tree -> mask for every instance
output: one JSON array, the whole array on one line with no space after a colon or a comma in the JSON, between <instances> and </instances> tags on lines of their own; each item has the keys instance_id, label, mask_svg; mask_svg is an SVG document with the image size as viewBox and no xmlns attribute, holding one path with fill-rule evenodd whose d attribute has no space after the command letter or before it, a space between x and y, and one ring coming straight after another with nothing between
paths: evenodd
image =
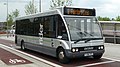
<instances>
[{"instance_id":1,"label":"tree","mask_svg":"<svg viewBox=\"0 0 120 67\"><path fill-rule=\"evenodd\" d=\"M101 17L99 16L97 17L99 21L111 21L109 17Z\"/></svg>"},{"instance_id":2,"label":"tree","mask_svg":"<svg viewBox=\"0 0 120 67\"><path fill-rule=\"evenodd\" d=\"M51 2L50 9L54 9L55 7L64 6L71 6L72 4L72 0L52 0Z\"/></svg>"},{"instance_id":3,"label":"tree","mask_svg":"<svg viewBox=\"0 0 120 67\"><path fill-rule=\"evenodd\" d=\"M14 21L15 19L15 18L19 16L19 12L17 8L16 10L12 12L12 17ZM15 24L15 22L12 23Z\"/></svg>"},{"instance_id":4,"label":"tree","mask_svg":"<svg viewBox=\"0 0 120 67\"><path fill-rule=\"evenodd\" d=\"M113 21L115 21L115 18L110 19Z\"/></svg>"},{"instance_id":5,"label":"tree","mask_svg":"<svg viewBox=\"0 0 120 67\"><path fill-rule=\"evenodd\" d=\"M13 18L15 18L19 16L19 11L16 9L13 13L12 11Z\"/></svg>"},{"instance_id":6,"label":"tree","mask_svg":"<svg viewBox=\"0 0 120 67\"><path fill-rule=\"evenodd\" d=\"M99 21L103 21L103 18L100 16L97 17Z\"/></svg>"},{"instance_id":7,"label":"tree","mask_svg":"<svg viewBox=\"0 0 120 67\"><path fill-rule=\"evenodd\" d=\"M111 21L109 17L103 17L103 21Z\"/></svg>"},{"instance_id":8,"label":"tree","mask_svg":"<svg viewBox=\"0 0 120 67\"><path fill-rule=\"evenodd\" d=\"M120 16L117 16L115 20L118 21L120 21Z\"/></svg>"},{"instance_id":9,"label":"tree","mask_svg":"<svg viewBox=\"0 0 120 67\"><path fill-rule=\"evenodd\" d=\"M8 28L12 26L13 22L13 16L14 15L10 14L8 16L8 22L7 20Z\"/></svg>"},{"instance_id":10,"label":"tree","mask_svg":"<svg viewBox=\"0 0 120 67\"><path fill-rule=\"evenodd\" d=\"M25 6L25 11L26 15L37 13L37 9L35 5L34 7L34 0L33 0L29 2L28 5Z\"/></svg>"},{"instance_id":11,"label":"tree","mask_svg":"<svg viewBox=\"0 0 120 67\"><path fill-rule=\"evenodd\" d=\"M19 12L16 8L16 10L12 12L9 14L8 15L8 19L6 25L7 27L7 24L9 29L14 23L14 19L19 16Z\"/></svg>"}]
</instances>

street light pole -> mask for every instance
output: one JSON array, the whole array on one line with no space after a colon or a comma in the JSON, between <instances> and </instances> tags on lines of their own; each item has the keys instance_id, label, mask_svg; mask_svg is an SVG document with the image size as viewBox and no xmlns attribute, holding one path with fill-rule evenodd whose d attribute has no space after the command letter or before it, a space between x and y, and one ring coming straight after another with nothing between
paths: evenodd
<instances>
[{"instance_id":1,"label":"street light pole","mask_svg":"<svg viewBox=\"0 0 120 67\"><path fill-rule=\"evenodd\" d=\"M7 38L8 36L8 0L7 1L7 5L6 3L7 9L7 20L6 18L7 22L6 20L7 24Z\"/></svg>"},{"instance_id":2,"label":"street light pole","mask_svg":"<svg viewBox=\"0 0 120 67\"><path fill-rule=\"evenodd\" d=\"M34 6L35 8L34 0L32 0L33 2L32 1L33 5L33 13L35 13L35 9Z\"/></svg>"},{"instance_id":3,"label":"street light pole","mask_svg":"<svg viewBox=\"0 0 120 67\"><path fill-rule=\"evenodd\" d=\"M41 12L41 7L42 3L41 5L41 0L39 0L39 12Z\"/></svg>"}]
</instances>

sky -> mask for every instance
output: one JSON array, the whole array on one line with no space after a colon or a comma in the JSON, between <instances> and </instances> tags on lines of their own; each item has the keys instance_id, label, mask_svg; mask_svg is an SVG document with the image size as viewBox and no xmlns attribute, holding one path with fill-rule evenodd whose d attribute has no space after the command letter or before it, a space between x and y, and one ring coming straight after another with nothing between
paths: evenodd
<instances>
[{"instance_id":1,"label":"sky","mask_svg":"<svg viewBox=\"0 0 120 67\"><path fill-rule=\"evenodd\" d=\"M119 7L120 9L120 4L119 0L72 0L73 7L74 6L75 6L83 8L95 8L96 10L97 15L96 13L97 16L107 17L114 18L118 16L119 14L120 16L120 11ZM25 5L26 5L32 0L8 0L8 8L8 13L10 13L14 11L16 10L14 9L18 9L20 12L20 16L24 16L25 14ZM3 22L6 21L7 13L7 6L5 4L7 1L7 0L0 0L0 22L3 21ZM51 2L51 0L41 0L42 2L42 12L49 10ZM33 0L35 1L35 5L38 9L39 11L39 0Z\"/></svg>"}]
</instances>

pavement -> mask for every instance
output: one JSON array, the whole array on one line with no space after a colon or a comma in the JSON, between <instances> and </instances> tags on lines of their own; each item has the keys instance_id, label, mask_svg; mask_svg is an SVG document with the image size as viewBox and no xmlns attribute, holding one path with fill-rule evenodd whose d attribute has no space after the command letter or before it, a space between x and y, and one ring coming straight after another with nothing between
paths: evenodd
<instances>
[{"instance_id":1,"label":"pavement","mask_svg":"<svg viewBox=\"0 0 120 67\"><path fill-rule=\"evenodd\" d=\"M15 41L15 37L13 36L8 36L8 38L6 34L2 35L0 35L0 39L10 40L11 41Z\"/></svg>"},{"instance_id":2,"label":"pavement","mask_svg":"<svg viewBox=\"0 0 120 67\"><path fill-rule=\"evenodd\" d=\"M106 46L105 51L105 52L103 56L109 58L113 59L120 60L120 44L107 43L105 43L105 48Z\"/></svg>"}]
</instances>

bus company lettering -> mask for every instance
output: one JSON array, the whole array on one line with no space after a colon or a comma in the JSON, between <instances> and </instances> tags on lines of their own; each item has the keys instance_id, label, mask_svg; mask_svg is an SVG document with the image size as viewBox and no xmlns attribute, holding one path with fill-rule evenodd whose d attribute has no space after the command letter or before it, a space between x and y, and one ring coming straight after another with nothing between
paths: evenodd
<instances>
[{"instance_id":1,"label":"bus company lettering","mask_svg":"<svg viewBox=\"0 0 120 67\"><path fill-rule=\"evenodd\" d=\"M39 44L44 44L42 43L43 39L43 26L44 25L40 24L39 35Z\"/></svg>"}]
</instances>

